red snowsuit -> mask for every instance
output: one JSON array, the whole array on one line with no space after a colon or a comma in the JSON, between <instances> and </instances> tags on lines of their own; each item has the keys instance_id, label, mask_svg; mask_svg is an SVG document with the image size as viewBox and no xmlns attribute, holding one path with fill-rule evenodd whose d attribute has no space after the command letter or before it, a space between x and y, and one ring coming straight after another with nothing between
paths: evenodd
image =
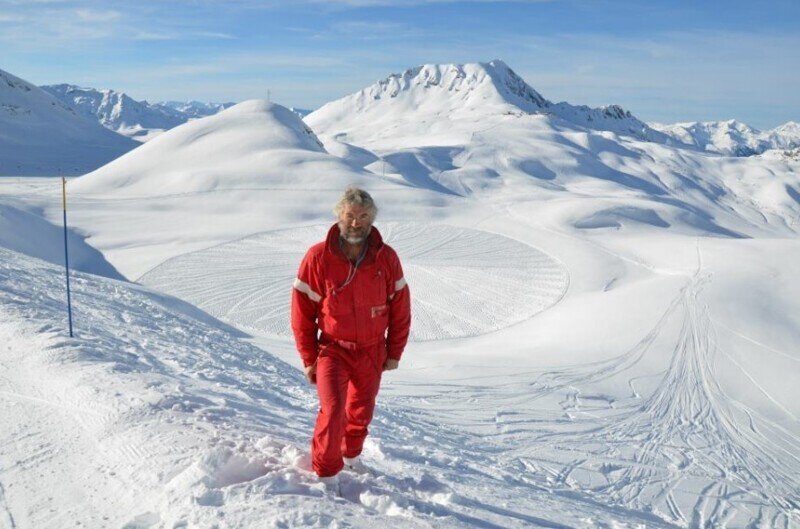
<instances>
[{"instance_id":1,"label":"red snowsuit","mask_svg":"<svg viewBox=\"0 0 800 529\"><path fill-rule=\"evenodd\" d=\"M410 296L397 253L383 242L378 230L373 226L369 235L366 253L357 270L340 248L338 225L334 224L329 231L326 241L311 246L303 259L293 286L291 320L297 347L305 367L317 363L316 382L320 405L312 442L312 466L320 477L335 475L343 468L343 456L353 458L361 453L373 412L384 363L387 357L399 360L407 342L410 326ZM344 285L353 273L351 281Z\"/></svg>"}]
</instances>

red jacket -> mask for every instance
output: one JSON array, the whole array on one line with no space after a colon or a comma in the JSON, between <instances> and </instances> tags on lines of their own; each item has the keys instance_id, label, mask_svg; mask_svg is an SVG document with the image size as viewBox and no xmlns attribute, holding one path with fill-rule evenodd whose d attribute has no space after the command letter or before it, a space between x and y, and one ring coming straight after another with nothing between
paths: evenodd
<instances>
[{"instance_id":1,"label":"red jacket","mask_svg":"<svg viewBox=\"0 0 800 529\"><path fill-rule=\"evenodd\" d=\"M385 340L389 358L400 359L407 342L410 328L410 296L398 255L390 246L384 243L378 230L373 226L368 237L367 251L350 282L343 287L354 267L340 248L338 224L333 224L325 241L313 245L304 257L293 285L291 319L297 347L305 366L313 364L317 358L320 340L350 342L359 346L370 346Z\"/></svg>"}]
</instances>

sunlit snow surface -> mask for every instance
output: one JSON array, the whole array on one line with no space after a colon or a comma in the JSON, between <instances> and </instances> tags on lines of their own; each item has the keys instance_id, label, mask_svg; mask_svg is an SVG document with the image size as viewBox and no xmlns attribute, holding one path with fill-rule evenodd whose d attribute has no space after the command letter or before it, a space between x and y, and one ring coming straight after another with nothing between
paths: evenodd
<instances>
[{"instance_id":1,"label":"sunlit snow surface","mask_svg":"<svg viewBox=\"0 0 800 529\"><path fill-rule=\"evenodd\" d=\"M504 106L499 114L481 104L465 108L429 104L427 116L416 112L415 100L446 102L467 95L420 80L409 92L345 107L348 131L326 118L327 130L310 130L287 110L260 101L243 104L213 118L171 130L125 157L68 185L75 245L92 244L119 273L172 292L227 321L228 325L150 288L79 274L74 276L77 340L66 340L59 230L45 222L61 222L60 185L15 183L2 187L4 246L54 262L53 266L6 250L0 256L0 423L0 524L19 527L107 526L116 527L661 527L792 528L800 526L800 282L797 277L800 167L794 157L727 158L641 141ZM341 189L352 181L369 188L382 208L377 226L401 255L414 296L414 335L397 370L385 375L364 456L374 475L344 474L340 496L324 490L308 469L308 441L317 407L313 389L305 383L284 319L293 275L307 245L322 239ZM469 93L491 95L491 85Z\"/></svg>"},{"instance_id":2,"label":"sunlit snow surface","mask_svg":"<svg viewBox=\"0 0 800 529\"><path fill-rule=\"evenodd\" d=\"M448 226L392 222L379 225L385 241L401 255L405 276L413 292L414 323L411 334L411 340L431 340L471 336L496 330L529 318L557 302L566 291L568 280L567 270L554 259L530 246L506 237L476 230ZM140 278L140 283L187 300L214 315L239 326L283 337L292 336L289 324L289 286L295 276L299 262L310 245L324 239L329 225L317 226L269 232L171 259Z\"/></svg>"}]
</instances>

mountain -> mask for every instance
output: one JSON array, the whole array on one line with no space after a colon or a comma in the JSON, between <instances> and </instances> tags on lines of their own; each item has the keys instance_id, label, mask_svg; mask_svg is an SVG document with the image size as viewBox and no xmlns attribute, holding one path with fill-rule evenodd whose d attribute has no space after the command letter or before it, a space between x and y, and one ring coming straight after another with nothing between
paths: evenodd
<instances>
[{"instance_id":1,"label":"mountain","mask_svg":"<svg viewBox=\"0 0 800 529\"><path fill-rule=\"evenodd\" d=\"M749 156L762 153L771 149L790 149L800 146L800 124L793 122L788 122L772 130L761 131L735 120L725 121L693 122L670 124L650 123L651 127L683 143L695 146L702 150L729 156Z\"/></svg>"},{"instance_id":2,"label":"mountain","mask_svg":"<svg viewBox=\"0 0 800 529\"><path fill-rule=\"evenodd\" d=\"M165 101L157 103L154 106L170 109L176 111L188 119L194 119L213 115L236 104L232 102L224 103L202 102L193 100L188 102L176 101Z\"/></svg>"},{"instance_id":3,"label":"mountain","mask_svg":"<svg viewBox=\"0 0 800 529\"><path fill-rule=\"evenodd\" d=\"M256 185L270 178L265 174L281 166L281 158L288 169L301 152L307 159L336 164L335 159L328 155L312 131L292 111L273 104L255 100L241 103L218 114L189 122L164 133L143 145L135 153L119 158L106 166L71 183L71 189L82 191L157 195ZM286 171L281 179L288 182L290 171ZM332 172L332 167L327 168L328 175ZM340 162L342 170L347 166Z\"/></svg>"},{"instance_id":4,"label":"mountain","mask_svg":"<svg viewBox=\"0 0 800 529\"><path fill-rule=\"evenodd\" d=\"M397 178L410 185L456 196L515 202L524 196L538 196L537 208L558 207L560 221L582 230L659 228L688 234L744 237L766 232L796 233L795 217L800 213L800 205L795 199L796 175L792 166L780 158L758 159L711 156L696 147L652 129L619 107L596 109L564 103L552 104L500 61L461 65L425 65L389 77L358 92L327 104L304 118L330 152L379 175Z\"/></svg>"},{"instance_id":5,"label":"mountain","mask_svg":"<svg viewBox=\"0 0 800 529\"><path fill-rule=\"evenodd\" d=\"M311 110L293 107L288 107L291 111L298 115L299 117L304 118L312 112L314 112Z\"/></svg>"},{"instance_id":6,"label":"mountain","mask_svg":"<svg viewBox=\"0 0 800 529\"><path fill-rule=\"evenodd\" d=\"M45 91L0 69L0 175L76 175L88 172L135 148L139 144L106 129L94 121L86 119Z\"/></svg>"},{"instance_id":7,"label":"mountain","mask_svg":"<svg viewBox=\"0 0 800 529\"><path fill-rule=\"evenodd\" d=\"M151 105L144 101L134 100L125 93L107 89L99 90L91 88L84 88L67 84L41 86L41 88L56 97L63 103L87 119L96 120L109 129L139 141L145 141L164 131L185 122L187 118L180 113L168 108Z\"/></svg>"},{"instance_id":8,"label":"mountain","mask_svg":"<svg viewBox=\"0 0 800 529\"><path fill-rule=\"evenodd\" d=\"M541 114L555 116L575 125L590 129L610 131L650 141L667 142L669 137L653 129L624 109L616 105L598 108L551 102L530 86L500 59L485 63L446 65L428 64L409 69L400 74L394 74L356 93L325 105L308 116L309 122L315 130L328 130L335 124L340 130L346 130L356 119L372 122L375 128L392 127L406 120L404 116L413 115L415 120L431 121L443 116L470 118L488 114Z\"/></svg>"},{"instance_id":9,"label":"mountain","mask_svg":"<svg viewBox=\"0 0 800 529\"><path fill-rule=\"evenodd\" d=\"M40 87L57 98L68 107L87 119L95 120L107 128L141 142L147 141L163 132L193 119L213 114L232 105L232 103L221 104L192 101L187 103L179 102L168 102L155 104L135 100L123 92L107 89L84 88L68 84L59 84Z\"/></svg>"}]
</instances>

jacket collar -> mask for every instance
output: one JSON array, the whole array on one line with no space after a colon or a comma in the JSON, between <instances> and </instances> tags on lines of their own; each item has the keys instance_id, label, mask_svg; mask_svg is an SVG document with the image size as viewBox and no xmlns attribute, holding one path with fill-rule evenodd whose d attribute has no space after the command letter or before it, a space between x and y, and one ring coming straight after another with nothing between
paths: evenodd
<instances>
[{"instance_id":1,"label":"jacket collar","mask_svg":"<svg viewBox=\"0 0 800 529\"><path fill-rule=\"evenodd\" d=\"M367 253L364 260L366 262L373 262L384 245L382 237L377 228L373 225L368 236L368 244ZM337 223L334 223L329 230L326 240L326 251L347 261L347 258L342 251L339 243L340 231Z\"/></svg>"}]
</instances>

